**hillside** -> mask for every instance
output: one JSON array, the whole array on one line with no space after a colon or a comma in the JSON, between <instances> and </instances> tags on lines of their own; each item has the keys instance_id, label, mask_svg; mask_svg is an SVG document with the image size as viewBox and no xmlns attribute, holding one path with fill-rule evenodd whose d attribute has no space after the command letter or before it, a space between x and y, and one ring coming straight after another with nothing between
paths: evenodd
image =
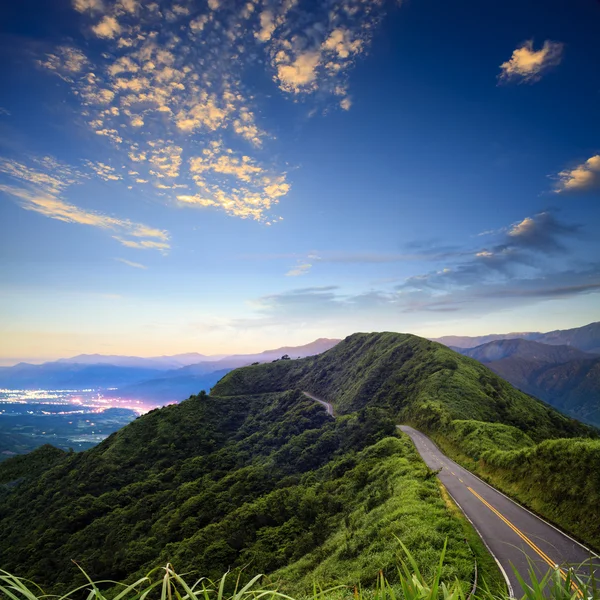
<instances>
[{"instance_id":1,"label":"hillside","mask_svg":"<svg viewBox=\"0 0 600 600\"><path fill-rule=\"evenodd\" d=\"M514 332L503 334L493 334L482 336L445 336L433 340L445 345L457 348L473 348L493 341L511 339L524 339L550 345L566 345L593 354L600 354L600 322L595 322L581 327L564 330L557 330L545 333L535 332Z\"/></svg>"},{"instance_id":2,"label":"hillside","mask_svg":"<svg viewBox=\"0 0 600 600\"><path fill-rule=\"evenodd\" d=\"M468 586L472 576L473 558L463 538L470 536L485 565L484 551L464 519L449 508L436 482L408 440L396 437L394 424L381 409L370 408L333 420L322 407L298 392L222 398L201 395L141 417L93 449L61 458L42 474L23 477L30 460L40 463L33 454L4 464L4 490L0 495L0 565L58 591L85 581L70 560L75 559L94 578L133 578L156 564L172 562L179 571L217 577L230 568L246 565L254 572L266 572L286 590L310 591L314 572L324 584L374 581L380 568L394 578L397 546L394 535L403 539L427 573L436 567L429 559L440 551L448 536L449 551L445 574L450 580L457 577ZM7 481L12 473L21 483Z\"/></svg>"},{"instance_id":3,"label":"hillside","mask_svg":"<svg viewBox=\"0 0 600 600\"><path fill-rule=\"evenodd\" d=\"M491 342L472 349L459 349L462 354L475 358L518 388L543 400L575 418L600 427L600 358L568 346L553 346L536 342L515 339Z\"/></svg>"},{"instance_id":4,"label":"hillside","mask_svg":"<svg viewBox=\"0 0 600 600\"><path fill-rule=\"evenodd\" d=\"M297 361L281 361L267 365L246 367L226 375L213 389L213 394L221 396L237 395L243 390L247 393L277 392L295 388L307 390L333 403L338 413L343 414L368 406L384 407L397 421L412 422L429 431L441 430L456 419L472 419L514 426L526 433L534 440L590 434L590 429L513 387L477 361L460 355L440 344L408 334L385 333L359 334L350 336L322 355Z\"/></svg>"}]
</instances>

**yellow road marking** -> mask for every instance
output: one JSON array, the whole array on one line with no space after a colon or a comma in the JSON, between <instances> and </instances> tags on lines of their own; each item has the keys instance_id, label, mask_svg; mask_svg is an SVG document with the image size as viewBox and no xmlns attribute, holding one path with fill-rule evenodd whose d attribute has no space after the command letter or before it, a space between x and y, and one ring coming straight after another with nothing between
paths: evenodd
<instances>
[{"instance_id":1,"label":"yellow road marking","mask_svg":"<svg viewBox=\"0 0 600 600\"><path fill-rule=\"evenodd\" d=\"M465 482L463 480L459 478L459 480L462 484L463 483Z\"/></svg>"},{"instance_id":2,"label":"yellow road marking","mask_svg":"<svg viewBox=\"0 0 600 600\"><path fill-rule=\"evenodd\" d=\"M489 503L470 487L467 489L474 495L507 525L524 541L553 569L558 569L561 577L565 582L567 578L567 574L559 567L557 563L553 561L531 540L505 517ZM571 586L577 593L579 597L583 597L583 594L575 582L571 582Z\"/></svg>"}]
</instances>

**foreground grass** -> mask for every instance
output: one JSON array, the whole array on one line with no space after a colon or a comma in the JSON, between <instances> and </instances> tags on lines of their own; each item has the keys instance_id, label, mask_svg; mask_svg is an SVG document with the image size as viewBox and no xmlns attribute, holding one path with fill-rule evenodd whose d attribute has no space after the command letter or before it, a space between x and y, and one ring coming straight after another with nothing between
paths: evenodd
<instances>
[{"instance_id":1,"label":"foreground grass","mask_svg":"<svg viewBox=\"0 0 600 600\"><path fill-rule=\"evenodd\" d=\"M188 574L178 574L170 563L164 567L156 568L145 576L128 585L108 580L94 582L82 571L87 580L86 584L78 587L61 596L45 594L35 583L0 570L0 600L165 600L260 600L296 600L291 596L282 593L262 575L256 575L248 581L242 579L242 573L235 575L227 573L214 582L206 578L194 579ZM443 578L446 549L445 543L436 565L432 565L430 577L424 575L413 557L403 544L399 542L403 552L397 568L397 576L393 584L381 571L371 586L337 586L324 589L314 582L312 592L296 599L304 600L511 600L506 593L500 595L493 593L484 581L466 593L459 579L447 580ZM551 570L541 579L531 567L528 585L518 573L516 574L525 592L521 600L600 600L600 594L595 581L583 578L570 570L564 579L559 569Z\"/></svg>"}]
</instances>

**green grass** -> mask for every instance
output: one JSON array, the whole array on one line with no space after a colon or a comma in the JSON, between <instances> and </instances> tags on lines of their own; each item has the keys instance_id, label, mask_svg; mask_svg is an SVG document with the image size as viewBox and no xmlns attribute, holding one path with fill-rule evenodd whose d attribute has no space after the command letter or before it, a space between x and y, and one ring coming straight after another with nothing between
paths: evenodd
<instances>
[{"instance_id":1,"label":"green grass","mask_svg":"<svg viewBox=\"0 0 600 600\"><path fill-rule=\"evenodd\" d=\"M169 563L164 567L154 569L134 582L122 583L111 580L94 581L81 569L85 583L59 596L47 595L41 587L30 581L0 570L0 600L66 600L70 599L105 600L327 600L509 600L507 593L493 592L483 581L466 591L460 581L451 577L445 569L446 543L432 562L427 572L422 571L415 557L399 540L396 545L398 552L396 571L393 581L380 570L369 581L353 586L338 585L331 587L321 585L315 580L309 593L293 596L285 593L263 575L248 576L244 579L228 572L215 582L203 577L197 578L190 573L180 574ZM530 583L526 583L520 574L516 573L525 592L521 600L598 600L600 596L595 581L580 577L570 570L564 582L559 570L551 570L543 577L538 576L532 566L529 576Z\"/></svg>"}]
</instances>

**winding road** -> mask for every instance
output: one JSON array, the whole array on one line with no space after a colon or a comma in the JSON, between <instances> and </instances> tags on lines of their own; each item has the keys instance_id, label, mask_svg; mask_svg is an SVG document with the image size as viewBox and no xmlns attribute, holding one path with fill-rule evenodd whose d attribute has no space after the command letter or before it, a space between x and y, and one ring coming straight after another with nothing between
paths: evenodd
<instances>
[{"instance_id":1,"label":"winding road","mask_svg":"<svg viewBox=\"0 0 600 600\"><path fill-rule=\"evenodd\" d=\"M591 570L600 578L600 558L584 546L518 504L445 456L435 444L424 434L409 426L397 425L398 429L409 436L428 467L438 472L438 477L456 503L475 528L500 568L506 581L511 597L521 597L524 592L513 570L513 566L528 584L530 564L534 567L539 576L545 575L550 567L559 567L562 579L566 579L566 571L571 567L583 577L589 577ZM334 416L333 405L305 392L306 396L322 404L330 415ZM583 593L574 585L573 592L583 599Z\"/></svg>"},{"instance_id":2,"label":"winding road","mask_svg":"<svg viewBox=\"0 0 600 600\"><path fill-rule=\"evenodd\" d=\"M513 571L512 564L527 582L530 561L539 575L545 574L550 567L559 566L564 580L566 570L571 567L583 576L589 576L591 568L595 569L596 576L600 576L600 558L582 545L518 504L445 456L427 436L409 426L397 426L400 430L410 436L424 461L433 470L441 469L437 476L463 512L471 522L496 560L510 588L511 596L521 597L523 591ZM574 587L574 592L582 593Z\"/></svg>"}]
</instances>

